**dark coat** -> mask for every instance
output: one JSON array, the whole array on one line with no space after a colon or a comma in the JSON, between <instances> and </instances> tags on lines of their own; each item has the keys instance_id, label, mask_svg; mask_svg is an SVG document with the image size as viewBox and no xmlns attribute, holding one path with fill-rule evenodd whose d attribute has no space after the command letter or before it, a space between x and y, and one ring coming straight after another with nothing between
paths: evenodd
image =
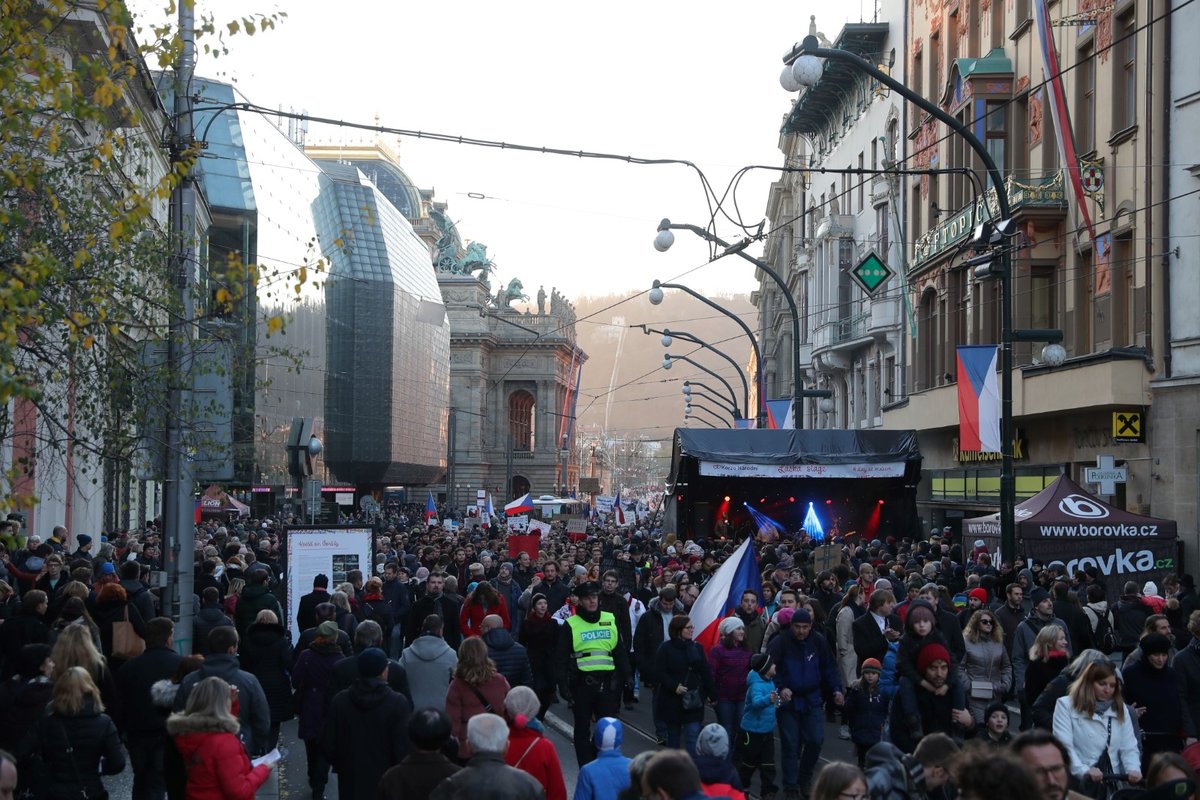
<instances>
[{"instance_id":1,"label":"dark coat","mask_svg":"<svg viewBox=\"0 0 1200 800\"><path fill-rule=\"evenodd\" d=\"M1200 733L1200 642L1193 638L1187 647L1179 651L1174 660L1172 667L1176 673L1180 692L1187 705L1187 717L1193 727L1187 731L1187 736L1194 737Z\"/></svg>"},{"instance_id":2,"label":"dark coat","mask_svg":"<svg viewBox=\"0 0 1200 800\"><path fill-rule=\"evenodd\" d=\"M528 656L532 673L532 688L538 692L550 691L557 687L556 668L556 652L560 626L548 614L544 619L531 615L525 618L519 630L518 639L525 649Z\"/></svg>"},{"instance_id":3,"label":"dark coat","mask_svg":"<svg viewBox=\"0 0 1200 800\"><path fill-rule=\"evenodd\" d=\"M653 687L660 681L655 664L658 651L665 640L663 621L663 616L656 601L647 610L639 620L634 636L633 658L642 682L648 686ZM677 605L675 613L683 613L681 607Z\"/></svg>"},{"instance_id":4,"label":"dark coat","mask_svg":"<svg viewBox=\"0 0 1200 800\"><path fill-rule=\"evenodd\" d=\"M1115 623L1115 632L1118 642L1118 646L1124 656L1136 649L1144 628L1145 621L1152 613L1151 609L1141 602L1141 597L1134 595L1123 595L1113 610Z\"/></svg>"},{"instance_id":5,"label":"dark coat","mask_svg":"<svg viewBox=\"0 0 1200 800\"><path fill-rule=\"evenodd\" d=\"M183 657L168 647L151 647L139 656L127 662L117 675L117 688L122 701L121 712L118 722L123 732L128 736L164 736L167 710L154 703L151 694L151 688L158 680L171 679Z\"/></svg>"},{"instance_id":6,"label":"dark coat","mask_svg":"<svg viewBox=\"0 0 1200 800\"><path fill-rule=\"evenodd\" d=\"M1091 646L1091 632L1088 620L1081 607L1077 604L1069 600L1061 600L1055 599L1053 603L1053 616L1067 623L1068 635L1071 646L1071 653L1078 654Z\"/></svg>"},{"instance_id":7,"label":"dark coat","mask_svg":"<svg viewBox=\"0 0 1200 800\"><path fill-rule=\"evenodd\" d=\"M27 734L15 755L21 760L35 753L40 754L46 775L50 778L45 791L40 797L50 800L81 800L81 788L89 799L107 797L100 775L115 775L125 770L126 758L116 726L110 718L90 705L79 714L70 716L53 713L39 717ZM68 754L68 744L72 752Z\"/></svg>"},{"instance_id":8,"label":"dark coat","mask_svg":"<svg viewBox=\"0 0 1200 800\"><path fill-rule=\"evenodd\" d=\"M28 644L43 644L49 642L49 629L44 620L43 616L32 611L21 610L0 626L0 651L3 655L3 677L7 679L15 674L19 667L21 649Z\"/></svg>"},{"instance_id":9,"label":"dark coat","mask_svg":"<svg viewBox=\"0 0 1200 800\"><path fill-rule=\"evenodd\" d=\"M1040 696L1045 689L1065 668L1069 660L1066 654L1060 654L1029 662L1025 675L1025 682L1024 689L1026 702L1031 704Z\"/></svg>"},{"instance_id":10,"label":"dark coat","mask_svg":"<svg viewBox=\"0 0 1200 800\"><path fill-rule=\"evenodd\" d=\"M399 764L390 768L382 777L378 788L380 800L426 800L440 783L461 769L440 752L432 752L415 751L406 756Z\"/></svg>"},{"instance_id":11,"label":"dark coat","mask_svg":"<svg viewBox=\"0 0 1200 800\"><path fill-rule=\"evenodd\" d=\"M857 659L857 666L860 670L862 663L868 658L875 658L882 664L888 652L889 642L880 629L873 615L868 612L855 619L851 626L855 651ZM898 616L894 614L888 618L888 627L902 632L903 628Z\"/></svg>"},{"instance_id":12,"label":"dark coat","mask_svg":"<svg viewBox=\"0 0 1200 800\"><path fill-rule=\"evenodd\" d=\"M406 641L411 644L420 634L424 619L431 614L436 614L442 618L444 624L443 638L450 647L456 651L461 643L462 637L459 621L459 604L445 594L435 597L427 594L413 603L409 616Z\"/></svg>"},{"instance_id":13,"label":"dark coat","mask_svg":"<svg viewBox=\"0 0 1200 800\"><path fill-rule=\"evenodd\" d=\"M193 654L205 655L209 654L208 637L212 630L218 627L234 627L234 622L224 611L220 604L202 606L195 616L193 622Z\"/></svg>"},{"instance_id":14,"label":"dark coat","mask_svg":"<svg viewBox=\"0 0 1200 800\"><path fill-rule=\"evenodd\" d=\"M247 584L242 592L236 608L235 621L239 634L244 636L261 610L272 610L280 620L285 618L278 599L270 590L268 584Z\"/></svg>"},{"instance_id":15,"label":"dark coat","mask_svg":"<svg viewBox=\"0 0 1200 800\"><path fill-rule=\"evenodd\" d=\"M510 633L501 627L487 632L481 637L487 646L489 656L495 664L498 671L508 680L510 687L523 686L533 686L533 677L531 665L526 648L515 641Z\"/></svg>"},{"instance_id":16,"label":"dark coat","mask_svg":"<svg viewBox=\"0 0 1200 800\"><path fill-rule=\"evenodd\" d=\"M314 627L302 631L293 651L293 662L297 661L304 650L308 649L317 636L317 629ZM337 645L343 656L347 657L353 654L353 649L351 640L345 631L339 630Z\"/></svg>"},{"instance_id":17,"label":"dark coat","mask_svg":"<svg viewBox=\"0 0 1200 800\"><path fill-rule=\"evenodd\" d=\"M112 651L113 645L113 624L125 621L127 611L129 620L138 636L145 637L144 619L136 606L128 602L115 602L111 601L102 603L98 600L91 610L92 615L100 630L102 652L115 670L124 663L124 659L114 658Z\"/></svg>"},{"instance_id":18,"label":"dark coat","mask_svg":"<svg viewBox=\"0 0 1200 800\"><path fill-rule=\"evenodd\" d=\"M299 601L296 619L298 630L303 631L317 626L316 611L316 606L322 603L330 602L331 594L325 589L314 588L312 592L302 596Z\"/></svg>"},{"instance_id":19,"label":"dark coat","mask_svg":"<svg viewBox=\"0 0 1200 800\"><path fill-rule=\"evenodd\" d=\"M126 590L128 602L136 608L145 622L157 616L157 604L154 596L146 585L139 580L121 580L120 585Z\"/></svg>"},{"instance_id":20,"label":"dark coat","mask_svg":"<svg viewBox=\"0 0 1200 800\"><path fill-rule=\"evenodd\" d=\"M961 735L961 731L956 731L952 715L954 708L952 699L953 691L939 696L918 686L910 689L915 692L921 725L917 730L904 717L904 713L899 702L893 703L891 710L891 732L893 743L910 754L923 736L930 733L939 732L952 736ZM901 683L906 682L907 678L902 678Z\"/></svg>"},{"instance_id":21,"label":"dark coat","mask_svg":"<svg viewBox=\"0 0 1200 800\"><path fill-rule=\"evenodd\" d=\"M348 689L352 686L359 676L357 671L358 653L349 657L342 658L335 663L332 676L327 693L327 702L331 702L334 697L343 690ZM387 684L392 690L402 694L412 704L413 700L405 669L397 660L389 659Z\"/></svg>"},{"instance_id":22,"label":"dark coat","mask_svg":"<svg viewBox=\"0 0 1200 800\"><path fill-rule=\"evenodd\" d=\"M674 690L681 683L689 689L700 689L702 698L706 701L716 701L717 694L710 668L702 647L697 642L680 639L671 639L661 644L655 659L655 671L662 688L655 695L655 717L670 724L683 724L703 721L704 707L686 711L682 705L682 697Z\"/></svg>"},{"instance_id":23,"label":"dark coat","mask_svg":"<svg viewBox=\"0 0 1200 800\"><path fill-rule=\"evenodd\" d=\"M253 623L239 645L239 659L241 668L258 678L268 701L272 727L295 717L290 680L290 670L293 662L291 642L287 630L280 624Z\"/></svg>"},{"instance_id":24,"label":"dark coat","mask_svg":"<svg viewBox=\"0 0 1200 800\"><path fill-rule=\"evenodd\" d=\"M306 741L319 739L323 725L326 709L331 703L329 692L336 664L345 658L337 645L315 645L303 651L291 672L291 681L295 694L296 709L299 715L298 738Z\"/></svg>"},{"instance_id":25,"label":"dark coat","mask_svg":"<svg viewBox=\"0 0 1200 800\"><path fill-rule=\"evenodd\" d=\"M406 698L392 690L377 678L359 678L351 688L339 693L332 702L321 738L322 752L337 773L341 800L377 800L377 786L384 772L402 760L410 750L406 727L413 708Z\"/></svg>"},{"instance_id":26,"label":"dark coat","mask_svg":"<svg viewBox=\"0 0 1200 800\"><path fill-rule=\"evenodd\" d=\"M379 596L364 600L362 605L365 618L377 622L380 626L384 634L385 643L396 621L396 616L394 608L391 602L383 597Z\"/></svg>"},{"instance_id":27,"label":"dark coat","mask_svg":"<svg viewBox=\"0 0 1200 800\"><path fill-rule=\"evenodd\" d=\"M1053 717L1056 703L1058 699L1066 695L1070 685L1076 676L1065 669L1047 683L1039 695L1035 698L1027 696L1026 701L1032 704L1032 721L1035 726L1047 730L1053 730Z\"/></svg>"},{"instance_id":28,"label":"dark coat","mask_svg":"<svg viewBox=\"0 0 1200 800\"><path fill-rule=\"evenodd\" d=\"M477 800L484 797L502 797L508 800L542 800L545 795L543 787L529 773L507 766L502 755L486 753L474 756L465 768L441 782L430 796L430 800Z\"/></svg>"},{"instance_id":29,"label":"dark coat","mask_svg":"<svg viewBox=\"0 0 1200 800\"><path fill-rule=\"evenodd\" d=\"M39 673L33 680L9 679L0 689L0 747L10 752L15 752L24 734L40 716L45 715L46 707L52 698L53 684L49 679Z\"/></svg>"},{"instance_id":30,"label":"dark coat","mask_svg":"<svg viewBox=\"0 0 1200 800\"><path fill-rule=\"evenodd\" d=\"M1185 731L1195 731L1195 726L1190 716L1188 705L1181 693L1178 677L1173 667L1168 665L1157 670L1144 658L1123 672L1123 696L1127 703L1145 707L1146 711L1138 720L1138 726L1146 735L1155 734L1182 737Z\"/></svg>"},{"instance_id":31,"label":"dark coat","mask_svg":"<svg viewBox=\"0 0 1200 800\"><path fill-rule=\"evenodd\" d=\"M843 710L844 716L849 727L851 740L857 745L873 745L881 741L883 726L887 720L888 702L877 685L875 692L868 692L864 684L857 684L847 690Z\"/></svg>"}]
</instances>

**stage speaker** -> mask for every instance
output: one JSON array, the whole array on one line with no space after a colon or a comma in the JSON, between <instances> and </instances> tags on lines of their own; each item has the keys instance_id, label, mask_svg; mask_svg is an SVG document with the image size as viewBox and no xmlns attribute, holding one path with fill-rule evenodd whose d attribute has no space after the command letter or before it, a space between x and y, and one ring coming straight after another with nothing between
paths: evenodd
<instances>
[{"instance_id":1,"label":"stage speaker","mask_svg":"<svg viewBox=\"0 0 1200 800\"><path fill-rule=\"evenodd\" d=\"M693 535L697 537L704 537L706 538L712 534L711 509L710 504L706 502L697 502L693 508Z\"/></svg>"}]
</instances>

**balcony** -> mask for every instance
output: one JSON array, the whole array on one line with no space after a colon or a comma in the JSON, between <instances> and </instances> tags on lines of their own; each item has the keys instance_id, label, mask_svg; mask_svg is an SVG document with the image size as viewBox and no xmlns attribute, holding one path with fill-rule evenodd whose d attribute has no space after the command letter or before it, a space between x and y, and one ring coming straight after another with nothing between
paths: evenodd
<instances>
[{"instance_id":1,"label":"balcony","mask_svg":"<svg viewBox=\"0 0 1200 800\"><path fill-rule=\"evenodd\" d=\"M869 324L868 333L878 338L885 338L889 334L898 331L901 324L901 300L897 297L891 297L872 301L869 313Z\"/></svg>"},{"instance_id":2,"label":"balcony","mask_svg":"<svg viewBox=\"0 0 1200 800\"><path fill-rule=\"evenodd\" d=\"M857 340L866 337L871 318L871 312L867 311L839 320L834 335L834 345Z\"/></svg>"}]
</instances>

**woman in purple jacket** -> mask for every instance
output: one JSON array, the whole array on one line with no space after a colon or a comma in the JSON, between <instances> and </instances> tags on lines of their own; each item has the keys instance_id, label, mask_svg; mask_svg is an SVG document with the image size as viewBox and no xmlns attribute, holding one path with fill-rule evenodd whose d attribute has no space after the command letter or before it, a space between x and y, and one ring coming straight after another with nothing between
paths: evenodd
<instances>
[{"instance_id":1,"label":"woman in purple jacket","mask_svg":"<svg viewBox=\"0 0 1200 800\"><path fill-rule=\"evenodd\" d=\"M309 784L313 797L323 797L330 766L321 753L320 742L326 705L326 690L332 680L334 665L344 657L338 644L340 628L332 621L326 621L317 626L317 635L310 646L301 653L292 671L291 680L299 718L298 737L304 741L306 754Z\"/></svg>"},{"instance_id":2,"label":"woman in purple jacket","mask_svg":"<svg viewBox=\"0 0 1200 800\"><path fill-rule=\"evenodd\" d=\"M740 618L733 616L722 620L718 627L719 643L711 649L708 656L717 694L716 710L718 721L725 729L731 742L736 742L746 693L751 654L745 642L745 626Z\"/></svg>"}]
</instances>

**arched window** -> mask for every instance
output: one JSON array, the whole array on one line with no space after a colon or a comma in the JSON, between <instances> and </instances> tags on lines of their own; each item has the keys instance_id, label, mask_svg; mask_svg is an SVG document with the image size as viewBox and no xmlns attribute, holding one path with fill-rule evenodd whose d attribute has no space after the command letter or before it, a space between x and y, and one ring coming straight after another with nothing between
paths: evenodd
<instances>
[{"instance_id":1,"label":"arched window","mask_svg":"<svg viewBox=\"0 0 1200 800\"><path fill-rule=\"evenodd\" d=\"M532 394L523 390L519 390L512 393L509 398L509 426L513 449L517 451L532 451L535 443L534 430L534 418L535 400Z\"/></svg>"}]
</instances>

